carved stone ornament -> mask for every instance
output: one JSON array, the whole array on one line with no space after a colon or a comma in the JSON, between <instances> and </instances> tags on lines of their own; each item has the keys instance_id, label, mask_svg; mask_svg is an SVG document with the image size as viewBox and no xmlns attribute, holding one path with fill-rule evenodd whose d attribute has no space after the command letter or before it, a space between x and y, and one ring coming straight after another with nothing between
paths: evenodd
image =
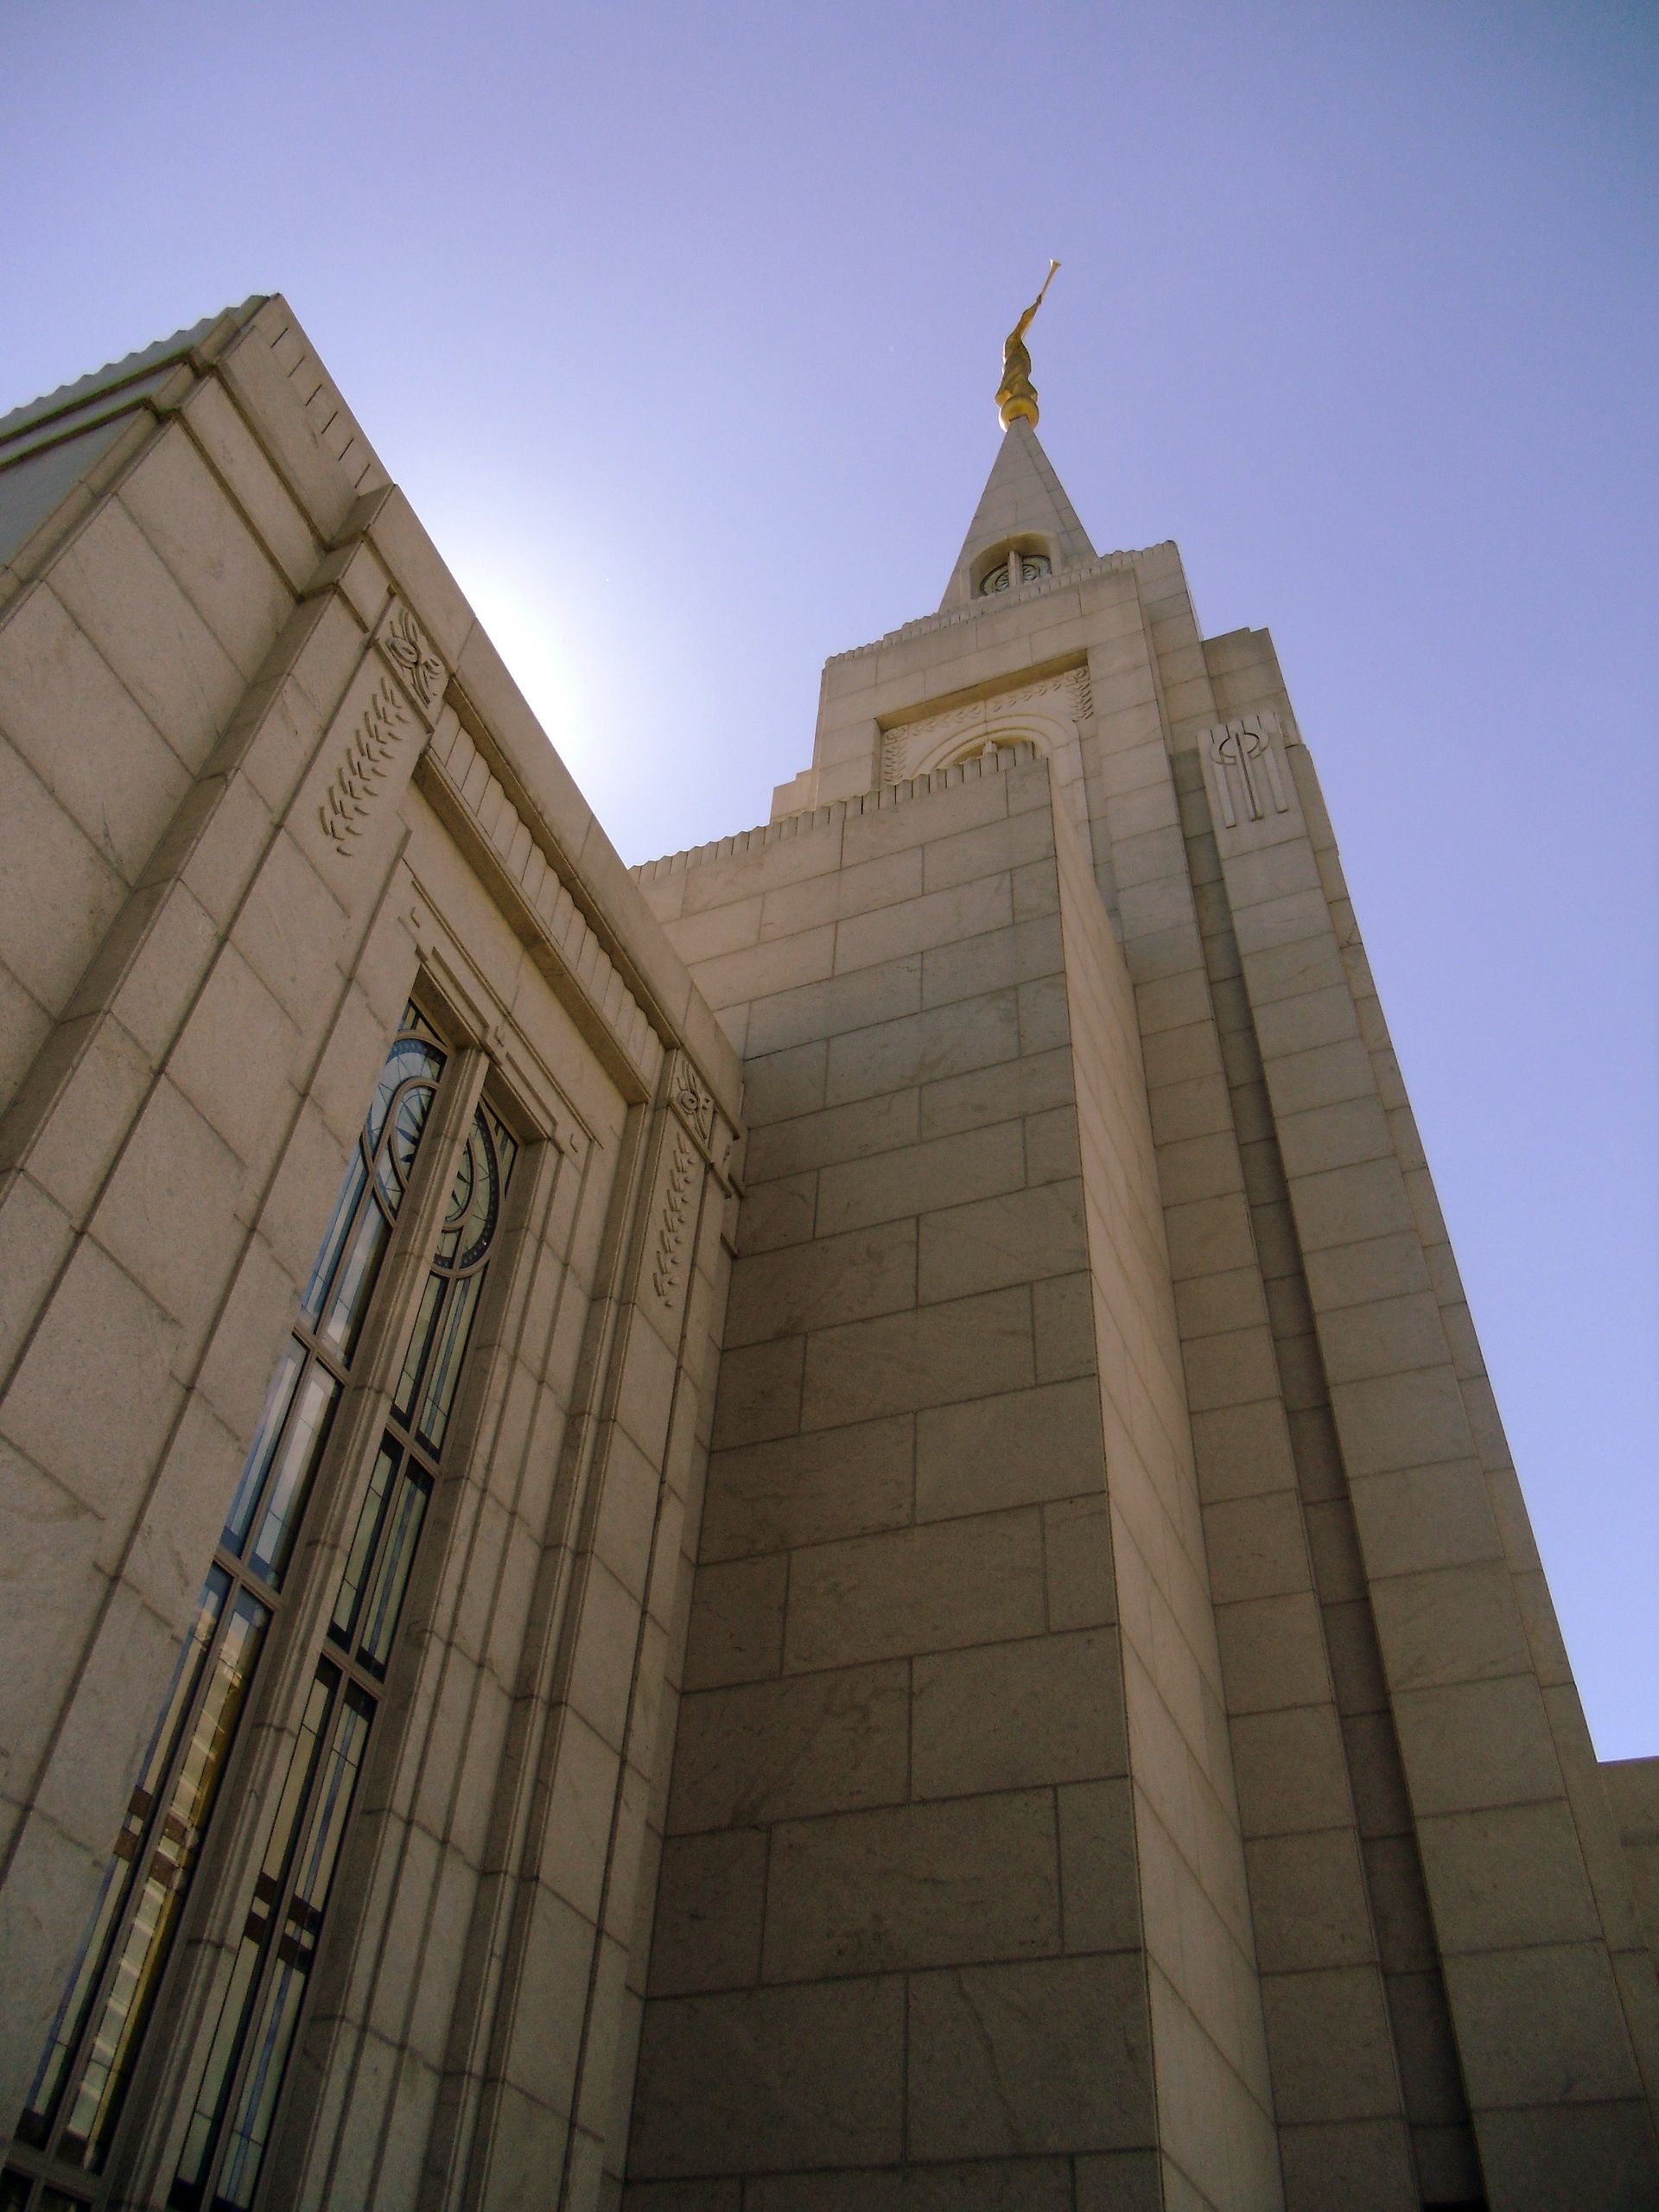
<instances>
[{"instance_id":1,"label":"carved stone ornament","mask_svg":"<svg viewBox=\"0 0 1659 2212\"><path fill-rule=\"evenodd\" d=\"M1269 807L1277 814L1289 811L1289 803L1277 754L1277 719L1268 713L1249 716L1206 732L1205 741L1222 817L1227 828L1236 828L1241 817L1255 822L1265 818Z\"/></svg>"},{"instance_id":2,"label":"carved stone ornament","mask_svg":"<svg viewBox=\"0 0 1659 2212\"><path fill-rule=\"evenodd\" d=\"M1093 717L1093 702L1087 668L1071 669L1036 683L887 729L882 733L880 776L883 785L899 782L913 772L912 764L926 760L953 737L970 735L976 726L1006 730L1008 742L1020 734L1015 726L1021 711L1034 708L1077 721Z\"/></svg>"},{"instance_id":3,"label":"carved stone ornament","mask_svg":"<svg viewBox=\"0 0 1659 2212\"><path fill-rule=\"evenodd\" d=\"M715 1099L683 1052L676 1051L669 1077L669 1098L676 1113L707 1153L712 1149L715 1124Z\"/></svg>"},{"instance_id":4,"label":"carved stone ornament","mask_svg":"<svg viewBox=\"0 0 1659 2212\"><path fill-rule=\"evenodd\" d=\"M378 791L407 737L420 726L410 699L429 717L442 700L447 671L409 608L400 601L393 601L383 622L376 644L395 672L381 672L369 701L353 727L344 753L319 810L323 829L341 856L349 856L363 830Z\"/></svg>"},{"instance_id":5,"label":"carved stone ornament","mask_svg":"<svg viewBox=\"0 0 1659 2212\"><path fill-rule=\"evenodd\" d=\"M402 601L394 601L378 642L395 664L419 703L425 709L433 710L442 696L446 675L443 661L432 649L410 610Z\"/></svg>"},{"instance_id":6,"label":"carved stone ornament","mask_svg":"<svg viewBox=\"0 0 1659 2212\"><path fill-rule=\"evenodd\" d=\"M652 1273L652 1289L664 1308L671 1308L685 1260L690 1210L697 1166L697 1152L684 1131L677 1131Z\"/></svg>"}]
</instances>

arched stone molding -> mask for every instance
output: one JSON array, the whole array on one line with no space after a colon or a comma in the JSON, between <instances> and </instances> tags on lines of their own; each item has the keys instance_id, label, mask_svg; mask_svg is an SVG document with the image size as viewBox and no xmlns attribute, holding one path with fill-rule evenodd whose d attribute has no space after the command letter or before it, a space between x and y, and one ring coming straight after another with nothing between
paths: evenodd
<instances>
[{"instance_id":1,"label":"arched stone molding","mask_svg":"<svg viewBox=\"0 0 1659 2212\"><path fill-rule=\"evenodd\" d=\"M1030 743L1044 756L1057 760L1077 749L1081 723L1093 715L1087 669L1078 667L1012 691L958 705L935 715L895 725L882 733L880 780L884 785L941 768L983 753L987 747Z\"/></svg>"}]
</instances>

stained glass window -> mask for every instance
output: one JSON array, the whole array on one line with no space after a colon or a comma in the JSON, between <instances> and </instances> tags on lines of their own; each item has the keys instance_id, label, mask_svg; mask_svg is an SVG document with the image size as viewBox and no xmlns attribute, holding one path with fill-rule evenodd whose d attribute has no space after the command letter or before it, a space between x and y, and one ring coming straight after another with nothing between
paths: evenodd
<instances>
[{"instance_id":1,"label":"stained glass window","mask_svg":"<svg viewBox=\"0 0 1659 2212\"><path fill-rule=\"evenodd\" d=\"M281 1606L300 1529L448 1057L429 1022L411 1005L388 1054L230 1503L218 1550L153 1733L0 2183L0 2212L50 2212L53 2206L96 2206L127 2088L270 1623ZM406 1592L515 1147L504 1125L481 1105L461 1148L428 1280L409 1337L391 1425L378 1452L330 1616L328 1651L316 1664L194 2101L172 2202L244 2207L251 2202L363 1755Z\"/></svg>"}]
</instances>

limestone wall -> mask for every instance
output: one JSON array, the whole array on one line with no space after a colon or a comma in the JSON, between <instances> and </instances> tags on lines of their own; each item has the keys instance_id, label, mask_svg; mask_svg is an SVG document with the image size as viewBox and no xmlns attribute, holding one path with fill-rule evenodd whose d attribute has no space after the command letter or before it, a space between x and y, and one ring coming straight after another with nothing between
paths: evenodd
<instances>
[{"instance_id":1,"label":"limestone wall","mask_svg":"<svg viewBox=\"0 0 1659 2212\"><path fill-rule=\"evenodd\" d=\"M1128 984L1076 835L1053 809L1048 763L1004 755L641 874L671 935L747 1056L747 1173L692 1624L630 2170L640 2204L679 2202L665 2177L698 2177L701 2202L787 2207L885 2202L907 2168L945 2203L1027 2205L1279 2202L1259 2009L1145 1097Z\"/></svg>"},{"instance_id":2,"label":"limestone wall","mask_svg":"<svg viewBox=\"0 0 1659 2212\"><path fill-rule=\"evenodd\" d=\"M412 991L452 1046L455 1133L482 1091L520 1146L493 1261L278 2120L272 2202L402 2205L463 2187L476 2205L521 2203L527 2177L584 2205L620 2177L727 1266L738 1080L734 1056L281 301L205 325L168 353L0 425L0 465L73 433L68 490L28 522L0 587L0 762L6 1007L0 1247L4 1609L0 1609L0 1944L8 1962L0 2070L8 2126L23 2101L370 1093ZM406 1205L235 1748L116 2145L120 2187L164 2200L302 1701L446 1195L429 1176Z\"/></svg>"}]
</instances>

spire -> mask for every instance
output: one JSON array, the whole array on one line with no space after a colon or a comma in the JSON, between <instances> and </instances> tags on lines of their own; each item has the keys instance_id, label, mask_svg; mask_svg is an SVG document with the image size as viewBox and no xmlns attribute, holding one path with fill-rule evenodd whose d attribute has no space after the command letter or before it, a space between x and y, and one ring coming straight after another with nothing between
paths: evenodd
<instances>
[{"instance_id":1,"label":"spire","mask_svg":"<svg viewBox=\"0 0 1659 2212\"><path fill-rule=\"evenodd\" d=\"M1094 560L1096 553L1036 435L1039 397L1030 378L1031 360L1024 340L1060 264L1052 258L1042 286L1003 344L1003 377L995 398L1005 435L941 603L941 609L969 601L990 578L993 589L1021 582L1033 560L1056 570Z\"/></svg>"},{"instance_id":2,"label":"spire","mask_svg":"<svg viewBox=\"0 0 1659 2212\"><path fill-rule=\"evenodd\" d=\"M974 573L983 555L1006 546L1046 557L1056 570L1095 560L1095 550L1028 419L1016 416L1008 424L944 596L941 609L970 601L982 580Z\"/></svg>"}]
</instances>

